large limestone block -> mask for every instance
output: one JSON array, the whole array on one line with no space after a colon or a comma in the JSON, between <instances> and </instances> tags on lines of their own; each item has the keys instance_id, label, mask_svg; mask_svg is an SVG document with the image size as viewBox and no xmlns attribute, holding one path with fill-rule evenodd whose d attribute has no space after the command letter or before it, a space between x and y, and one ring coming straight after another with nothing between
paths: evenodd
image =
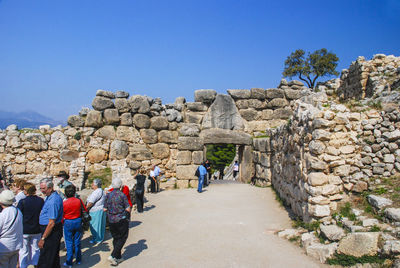
<instances>
[{"instance_id":1,"label":"large limestone block","mask_svg":"<svg viewBox=\"0 0 400 268\"><path fill-rule=\"evenodd\" d=\"M79 158L79 153L78 151L66 150L62 150L60 154L60 159L63 161L67 161L69 162L75 160Z\"/></svg>"},{"instance_id":2,"label":"large limestone block","mask_svg":"<svg viewBox=\"0 0 400 268\"><path fill-rule=\"evenodd\" d=\"M110 159L122 159L126 158L129 152L129 147L125 141L119 140L115 140L111 143L110 150Z\"/></svg>"},{"instance_id":3,"label":"large limestone block","mask_svg":"<svg viewBox=\"0 0 400 268\"><path fill-rule=\"evenodd\" d=\"M206 105L201 102L189 102L185 104L187 105L186 106L189 111L196 112L203 112L207 111L208 108L207 105ZM214 98L215 100L215 97Z\"/></svg>"},{"instance_id":4,"label":"large limestone block","mask_svg":"<svg viewBox=\"0 0 400 268\"><path fill-rule=\"evenodd\" d=\"M213 128L209 129L205 129L200 133L200 137L204 142L206 144L231 144L246 145L250 145L252 144L252 140L250 135L246 133L240 131L230 130L224 129Z\"/></svg>"},{"instance_id":5,"label":"large limestone block","mask_svg":"<svg viewBox=\"0 0 400 268\"><path fill-rule=\"evenodd\" d=\"M85 123L84 119L78 115L71 115L70 117L69 115L67 122L69 126L74 127L83 127Z\"/></svg>"},{"instance_id":6,"label":"large limestone block","mask_svg":"<svg viewBox=\"0 0 400 268\"><path fill-rule=\"evenodd\" d=\"M99 89L98 91L97 89L96 96L100 96L108 98L113 99L115 98L115 94L113 92Z\"/></svg>"},{"instance_id":7,"label":"large limestone block","mask_svg":"<svg viewBox=\"0 0 400 268\"><path fill-rule=\"evenodd\" d=\"M140 131L140 135L144 142L148 144L152 144L157 143L158 139L157 138L157 134L156 130L152 129L141 129Z\"/></svg>"},{"instance_id":8,"label":"large limestone block","mask_svg":"<svg viewBox=\"0 0 400 268\"><path fill-rule=\"evenodd\" d=\"M262 88L251 88L250 91L251 98L254 99L264 100L266 97L265 90Z\"/></svg>"},{"instance_id":9,"label":"large limestone block","mask_svg":"<svg viewBox=\"0 0 400 268\"><path fill-rule=\"evenodd\" d=\"M103 111L106 109L110 108L114 108L114 104L112 100L109 98L100 96L96 96L93 100L92 105L93 108L98 111Z\"/></svg>"},{"instance_id":10,"label":"large limestone block","mask_svg":"<svg viewBox=\"0 0 400 268\"><path fill-rule=\"evenodd\" d=\"M191 164L192 158L192 152L190 151L178 151L177 155L176 164L179 165L187 165Z\"/></svg>"},{"instance_id":11,"label":"large limestone block","mask_svg":"<svg viewBox=\"0 0 400 268\"><path fill-rule=\"evenodd\" d=\"M204 146L204 142L202 138L200 137L179 137L178 140L178 148L179 150L183 150L196 151L203 150Z\"/></svg>"},{"instance_id":12,"label":"large limestone block","mask_svg":"<svg viewBox=\"0 0 400 268\"><path fill-rule=\"evenodd\" d=\"M198 165L177 165L176 170L176 176L178 180L186 180L197 179L195 176L196 169L198 168Z\"/></svg>"},{"instance_id":13,"label":"large limestone block","mask_svg":"<svg viewBox=\"0 0 400 268\"><path fill-rule=\"evenodd\" d=\"M107 159L107 155L105 151L101 149L93 149L88 152L86 157L90 163L98 163L102 162L102 161Z\"/></svg>"},{"instance_id":14,"label":"large limestone block","mask_svg":"<svg viewBox=\"0 0 400 268\"><path fill-rule=\"evenodd\" d=\"M203 162L203 151L194 151L192 155L192 159L194 164L199 165Z\"/></svg>"},{"instance_id":15,"label":"large limestone block","mask_svg":"<svg viewBox=\"0 0 400 268\"><path fill-rule=\"evenodd\" d=\"M374 207L378 209L381 209L385 207L385 206L389 206L393 204L392 200L382 197L374 195L368 195L367 198L368 202Z\"/></svg>"},{"instance_id":16,"label":"large limestone block","mask_svg":"<svg viewBox=\"0 0 400 268\"><path fill-rule=\"evenodd\" d=\"M49 144L50 148L54 149L58 149L58 150L66 148L68 144L67 137L60 131L55 131L51 136L51 138Z\"/></svg>"},{"instance_id":17,"label":"large limestone block","mask_svg":"<svg viewBox=\"0 0 400 268\"><path fill-rule=\"evenodd\" d=\"M400 139L400 130L397 129L391 132L385 132L381 135L390 142L392 142Z\"/></svg>"},{"instance_id":18,"label":"large limestone block","mask_svg":"<svg viewBox=\"0 0 400 268\"><path fill-rule=\"evenodd\" d=\"M117 98L115 101L115 107L120 113L124 113L129 112L131 111L131 107L127 99L125 98Z\"/></svg>"},{"instance_id":19,"label":"large limestone block","mask_svg":"<svg viewBox=\"0 0 400 268\"><path fill-rule=\"evenodd\" d=\"M344 230L336 225L321 225L320 228L321 232L325 237L331 241L338 241L344 237L345 235L345 234Z\"/></svg>"},{"instance_id":20,"label":"large limestone block","mask_svg":"<svg viewBox=\"0 0 400 268\"><path fill-rule=\"evenodd\" d=\"M147 97L138 95L134 95L129 98L128 101L131 107L131 111L134 113L140 113L144 114L150 112L150 105Z\"/></svg>"},{"instance_id":21,"label":"large limestone block","mask_svg":"<svg viewBox=\"0 0 400 268\"><path fill-rule=\"evenodd\" d=\"M303 96L302 92L298 90L295 90L288 88L284 90L285 95L287 99L292 100L298 99L302 97Z\"/></svg>"},{"instance_id":22,"label":"large limestone block","mask_svg":"<svg viewBox=\"0 0 400 268\"><path fill-rule=\"evenodd\" d=\"M228 95L218 94L215 100L204 117L202 125L202 129L210 128L233 129L244 129L244 120L240 115L238 110L232 98Z\"/></svg>"},{"instance_id":23,"label":"large limestone block","mask_svg":"<svg viewBox=\"0 0 400 268\"><path fill-rule=\"evenodd\" d=\"M198 124L190 123L183 123L181 126L180 130L179 128L179 135L184 136L188 136L195 137L199 136L200 131L200 127Z\"/></svg>"},{"instance_id":24,"label":"large limestone block","mask_svg":"<svg viewBox=\"0 0 400 268\"><path fill-rule=\"evenodd\" d=\"M55 175L59 174L61 172L59 171L64 171L68 170L69 166L69 163L64 162L60 162L58 163L52 163L50 166L50 174Z\"/></svg>"},{"instance_id":25,"label":"large limestone block","mask_svg":"<svg viewBox=\"0 0 400 268\"><path fill-rule=\"evenodd\" d=\"M141 129L145 129L149 128L151 123L150 122L150 117L144 114L135 114L133 117L133 125L138 128Z\"/></svg>"},{"instance_id":26,"label":"large limestone block","mask_svg":"<svg viewBox=\"0 0 400 268\"><path fill-rule=\"evenodd\" d=\"M120 124L124 126L132 126L133 122L131 113L130 112L128 113L123 113L120 117Z\"/></svg>"},{"instance_id":27,"label":"large limestone block","mask_svg":"<svg viewBox=\"0 0 400 268\"><path fill-rule=\"evenodd\" d=\"M271 99L280 98L284 98L285 96L284 91L281 89L277 89L269 88L271 89L266 89L265 93L266 97L266 98Z\"/></svg>"},{"instance_id":28,"label":"large limestone block","mask_svg":"<svg viewBox=\"0 0 400 268\"><path fill-rule=\"evenodd\" d=\"M30 174L39 175L43 175L43 174L46 170L46 165L44 163L40 162L33 161L35 162L28 162L26 165L26 173Z\"/></svg>"},{"instance_id":29,"label":"large limestone block","mask_svg":"<svg viewBox=\"0 0 400 268\"><path fill-rule=\"evenodd\" d=\"M386 218L387 218L393 221L400 222L400 208L389 208L385 209L385 214Z\"/></svg>"},{"instance_id":30,"label":"large limestone block","mask_svg":"<svg viewBox=\"0 0 400 268\"><path fill-rule=\"evenodd\" d=\"M271 119L287 119L293 116L293 111L289 108L291 107L287 107L283 108L279 108L273 111L273 114Z\"/></svg>"},{"instance_id":31,"label":"large limestone block","mask_svg":"<svg viewBox=\"0 0 400 268\"><path fill-rule=\"evenodd\" d=\"M322 154L325 151L326 147L324 143L320 141L318 141L312 140L309 144L309 146L310 152L316 155Z\"/></svg>"},{"instance_id":32,"label":"large limestone block","mask_svg":"<svg viewBox=\"0 0 400 268\"><path fill-rule=\"evenodd\" d=\"M116 91L115 93L115 97L118 98L127 98L129 97L129 93L124 91Z\"/></svg>"},{"instance_id":33,"label":"large limestone block","mask_svg":"<svg viewBox=\"0 0 400 268\"><path fill-rule=\"evenodd\" d=\"M192 112L185 112L184 115L184 122L186 123L201 124L201 123L203 119L203 114L196 113Z\"/></svg>"},{"instance_id":34,"label":"large limestone block","mask_svg":"<svg viewBox=\"0 0 400 268\"><path fill-rule=\"evenodd\" d=\"M129 154L130 159L138 161L148 160L152 159L152 154L150 150L148 149L146 145L136 144L135 144L129 148L129 150L130 156Z\"/></svg>"},{"instance_id":35,"label":"large limestone block","mask_svg":"<svg viewBox=\"0 0 400 268\"><path fill-rule=\"evenodd\" d=\"M11 170L12 174L22 174L26 172L26 165L24 164L12 164L11 166Z\"/></svg>"},{"instance_id":36,"label":"large limestone block","mask_svg":"<svg viewBox=\"0 0 400 268\"><path fill-rule=\"evenodd\" d=\"M378 250L378 242L380 234L375 232L358 232L354 233L350 233L344 238L340 241L338 249L338 253L340 253L357 257L361 257L365 255L371 256L377 254Z\"/></svg>"},{"instance_id":37,"label":"large limestone block","mask_svg":"<svg viewBox=\"0 0 400 268\"><path fill-rule=\"evenodd\" d=\"M306 251L307 255L312 257L318 260L322 263L325 263L327 259L332 257L336 251L337 247L337 243L328 244L312 243L307 248L306 246Z\"/></svg>"},{"instance_id":38,"label":"large limestone block","mask_svg":"<svg viewBox=\"0 0 400 268\"><path fill-rule=\"evenodd\" d=\"M217 93L215 90L211 89L202 89L200 90L196 90L195 93L195 102L207 103L209 104L213 102L217 94Z\"/></svg>"},{"instance_id":39,"label":"large limestone block","mask_svg":"<svg viewBox=\"0 0 400 268\"><path fill-rule=\"evenodd\" d=\"M157 159L161 159L168 158L170 154L170 152L169 145L165 143L158 143L150 146L153 154L153 157Z\"/></svg>"},{"instance_id":40,"label":"large limestone block","mask_svg":"<svg viewBox=\"0 0 400 268\"><path fill-rule=\"evenodd\" d=\"M270 138L254 138L253 140L253 144L254 148L256 151L265 152L269 152L271 150L270 143Z\"/></svg>"},{"instance_id":41,"label":"large limestone block","mask_svg":"<svg viewBox=\"0 0 400 268\"><path fill-rule=\"evenodd\" d=\"M178 133L177 131L161 130L158 135L158 138L159 142L164 143L177 143L178 141Z\"/></svg>"},{"instance_id":42,"label":"large limestone block","mask_svg":"<svg viewBox=\"0 0 400 268\"><path fill-rule=\"evenodd\" d=\"M227 90L228 94L234 99L250 99L251 97L251 91L246 89L231 89Z\"/></svg>"},{"instance_id":43,"label":"large limestone block","mask_svg":"<svg viewBox=\"0 0 400 268\"><path fill-rule=\"evenodd\" d=\"M162 116L154 116L156 117L152 117L151 120L150 128L157 130L164 130L168 129L168 125L169 125L167 118Z\"/></svg>"},{"instance_id":44,"label":"large limestone block","mask_svg":"<svg viewBox=\"0 0 400 268\"><path fill-rule=\"evenodd\" d=\"M277 108L286 107L290 104L289 103L286 99L282 98L277 98L273 99L267 103L267 108Z\"/></svg>"},{"instance_id":45,"label":"large limestone block","mask_svg":"<svg viewBox=\"0 0 400 268\"><path fill-rule=\"evenodd\" d=\"M99 111L92 110L88 112L85 123L85 127L90 127L99 128L103 126L102 113Z\"/></svg>"},{"instance_id":46,"label":"large limestone block","mask_svg":"<svg viewBox=\"0 0 400 268\"><path fill-rule=\"evenodd\" d=\"M248 101L247 99L248 108L253 108L257 110L261 110L266 108L267 103L264 101L263 101L256 99L249 99ZM240 109L237 102L236 103L237 105L239 109ZM241 101L245 101L247 100L243 100Z\"/></svg>"},{"instance_id":47,"label":"large limestone block","mask_svg":"<svg viewBox=\"0 0 400 268\"><path fill-rule=\"evenodd\" d=\"M252 108L248 108L250 109L244 109L239 111L242 118L248 121L252 121L257 120L257 114L258 114L256 110Z\"/></svg>"},{"instance_id":48,"label":"large limestone block","mask_svg":"<svg viewBox=\"0 0 400 268\"><path fill-rule=\"evenodd\" d=\"M274 110L270 109L266 109L262 111L261 110L259 115L260 119L265 120L270 120L275 118L274 114Z\"/></svg>"},{"instance_id":49,"label":"large limestone block","mask_svg":"<svg viewBox=\"0 0 400 268\"><path fill-rule=\"evenodd\" d=\"M106 139L112 140L115 139L115 130L114 126L112 126L108 125L98 129L94 134L96 137L100 137Z\"/></svg>"},{"instance_id":50,"label":"large limestone block","mask_svg":"<svg viewBox=\"0 0 400 268\"><path fill-rule=\"evenodd\" d=\"M120 121L119 114L117 109L107 109L105 110L103 115L105 124L108 125L118 125Z\"/></svg>"},{"instance_id":51,"label":"large limestone block","mask_svg":"<svg viewBox=\"0 0 400 268\"><path fill-rule=\"evenodd\" d=\"M311 216L320 217L325 217L330 215L330 206L328 205L313 205L309 204L308 206L308 210Z\"/></svg>"},{"instance_id":52,"label":"large limestone block","mask_svg":"<svg viewBox=\"0 0 400 268\"><path fill-rule=\"evenodd\" d=\"M126 126L118 126L117 129L116 133L116 137L119 141L120 140L131 142L139 142L140 138L139 133L135 128Z\"/></svg>"},{"instance_id":53,"label":"large limestone block","mask_svg":"<svg viewBox=\"0 0 400 268\"><path fill-rule=\"evenodd\" d=\"M38 133L27 133L23 135L21 135L22 140L27 142L24 146L25 149L33 150L38 151L42 150L46 150L48 149L48 145L46 139L42 134Z\"/></svg>"},{"instance_id":54,"label":"large limestone block","mask_svg":"<svg viewBox=\"0 0 400 268\"><path fill-rule=\"evenodd\" d=\"M312 186L320 186L325 184L329 182L329 178L325 173L321 172L313 172L309 174L308 175L308 183Z\"/></svg>"}]
</instances>

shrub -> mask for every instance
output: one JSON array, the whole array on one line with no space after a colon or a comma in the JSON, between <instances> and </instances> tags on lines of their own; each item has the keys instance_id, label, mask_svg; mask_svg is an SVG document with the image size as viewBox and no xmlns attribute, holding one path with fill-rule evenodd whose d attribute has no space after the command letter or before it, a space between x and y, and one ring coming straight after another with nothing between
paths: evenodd
<instances>
[{"instance_id":1,"label":"shrub","mask_svg":"<svg viewBox=\"0 0 400 268\"><path fill-rule=\"evenodd\" d=\"M370 256L365 255L361 257L356 257L348 255L340 254L335 253L333 257L327 260L327 263L330 265L352 266L360 263L364 264L365 263L375 263L382 264L385 260L378 255Z\"/></svg>"},{"instance_id":2,"label":"shrub","mask_svg":"<svg viewBox=\"0 0 400 268\"><path fill-rule=\"evenodd\" d=\"M80 140L82 137L81 131L80 133L79 131L75 133L74 138L76 140Z\"/></svg>"},{"instance_id":3,"label":"shrub","mask_svg":"<svg viewBox=\"0 0 400 268\"><path fill-rule=\"evenodd\" d=\"M97 170L93 171L88 174L88 181L87 179L89 186L90 186L95 178L99 178L102 182L102 187L103 189L107 187L111 184L112 178L112 172L111 168L103 168L105 169Z\"/></svg>"}]
</instances>

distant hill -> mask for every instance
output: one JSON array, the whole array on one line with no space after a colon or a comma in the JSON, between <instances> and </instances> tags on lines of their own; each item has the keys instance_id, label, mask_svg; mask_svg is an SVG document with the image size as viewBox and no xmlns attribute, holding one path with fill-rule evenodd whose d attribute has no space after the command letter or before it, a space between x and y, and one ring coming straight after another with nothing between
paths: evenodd
<instances>
[{"instance_id":1,"label":"distant hill","mask_svg":"<svg viewBox=\"0 0 400 268\"><path fill-rule=\"evenodd\" d=\"M26 128L37 128L41 125L45 125L47 124L53 127L59 125L66 125L66 122L58 121L40 114L34 111L29 110L17 113L13 112L1 111L0 109L0 129L4 129L8 126L12 124L16 124L19 129Z\"/></svg>"}]
</instances>

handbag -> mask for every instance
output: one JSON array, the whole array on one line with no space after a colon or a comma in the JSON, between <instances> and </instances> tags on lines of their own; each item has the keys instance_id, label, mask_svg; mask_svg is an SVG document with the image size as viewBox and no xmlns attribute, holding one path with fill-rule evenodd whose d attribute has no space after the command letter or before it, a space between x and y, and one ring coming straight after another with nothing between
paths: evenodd
<instances>
[{"instance_id":1,"label":"handbag","mask_svg":"<svg viewBox=\"0 0 400 268\"><path fill-rule=\"evenodd\" d=\"M83 203L81 199L79 199L81 203L81 214L82 226L84 230L88 230L89 228L90 223L91 219L91 217L89 213L84 209L84 207Z\"/></svg>"}]
</instances>

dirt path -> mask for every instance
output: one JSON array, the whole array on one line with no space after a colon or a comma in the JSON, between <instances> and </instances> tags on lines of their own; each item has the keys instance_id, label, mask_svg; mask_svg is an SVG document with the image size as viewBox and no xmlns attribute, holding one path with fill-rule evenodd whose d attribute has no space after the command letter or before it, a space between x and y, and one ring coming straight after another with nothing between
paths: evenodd
<instances>
[{"instance_id":1,"label":"dirt path","mask_svg":"<svg viewBox=\"0 0 400 268\"><path fill-rule=\"evenodd\" d=\"M146 211L142 214L133 213L130 232L123 254L125 260L118 267L253 267L321 267L322 265L305 255L302 250L289 242L277 237L274 233L277 229L290 228L290 222L286 211L274 200L274 196L270 189L259 188L244 184L211 184L204 193L198 194L195 189L173 190L147 195ZM83 264L76 267L110 267L107 258L110 254L111 242L109 234L107 234L107 241L100 245L90 247L87 236L83 241Z\"/></svg>"}]
</instances>

